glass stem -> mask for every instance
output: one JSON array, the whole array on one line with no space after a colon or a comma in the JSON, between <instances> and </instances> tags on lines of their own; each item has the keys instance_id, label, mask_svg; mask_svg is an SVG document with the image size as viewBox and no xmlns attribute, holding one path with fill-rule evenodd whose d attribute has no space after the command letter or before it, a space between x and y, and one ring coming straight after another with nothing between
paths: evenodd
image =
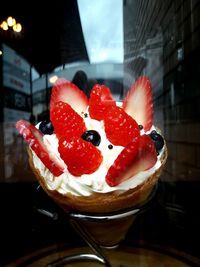
<instances>
[{"instance_id":1,"label":"glass stem","mask_svg":"<svg viewBox=\"0 0 200 267\"><path fill-rule=\"evenodd\" d=\"M96 243L84 228L76 221L72 219L71 218L70 222L73 227L79 234L83 239L95 253L96 254L103 260L103 262L106 267L111 267L111 265L108 260L106 256L104 254L102 250L98 244L96 244Z\"/></svg>"}]
</instances>

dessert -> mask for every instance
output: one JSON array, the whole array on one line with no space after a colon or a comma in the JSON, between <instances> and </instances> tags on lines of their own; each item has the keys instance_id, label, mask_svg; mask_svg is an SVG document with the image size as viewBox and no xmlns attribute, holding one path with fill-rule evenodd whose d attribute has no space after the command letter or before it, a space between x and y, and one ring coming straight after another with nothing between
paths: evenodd
<instances>
[{"instance_id":1,"label":"dessert","mask_svg":"<svg viewBox=\"0 0 200 267\"><path fill-rule=\"evenodd\" d=\"M28 144L28 152L30 165L43 189L61 206L66 210L76 210L82 212L103 213L117 211L121 209L133 207L143 203L150 193L161 173L167 158L167 149L165 141L159 130L153 126L153 105L152 88L149 78L141 75L131 87L122 103L116 103L109 88L104 85L97 84L93 87L89 98L76 86L63 78L59 78L52 88L50 103L50 121L39 122L36 126L25 120L18 120L15 126Z\"/></svg>"},{"instance_id":2,"label":"dessert","mask_svg":"<svg viewBox=\"0 0 200 267\"><path fill-rule=\"evenodd\" d=\"M35 125L23 119L16 122L16 128L28 144L29 163L35 175L43 189L56 203L66 211L75 211L79 213L96 215L118 213L129 208L136 209L146 202L161 174L167 158L167 149L165 140L161 133L153 124L153 105L152 88L149 78L141 75L131 87L122 103L116 103L109 88L104 85L97 84L93 87L89 99L77 86L61 77L57 80L52 89L50 101L50 120L41 122ZM100 220L82 220L81 225L88 229L98 244L106 246L111 246L122 240L135 217L134 212L118 219ZM116 227L118 234L112 230Z\"/></svg>"}]
</instances>

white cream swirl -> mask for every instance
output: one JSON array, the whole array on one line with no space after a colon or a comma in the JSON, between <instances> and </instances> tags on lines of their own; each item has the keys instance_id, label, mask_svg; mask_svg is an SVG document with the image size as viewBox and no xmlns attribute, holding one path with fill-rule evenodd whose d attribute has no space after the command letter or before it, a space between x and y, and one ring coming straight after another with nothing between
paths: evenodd
<instances>
[{"instance_id":1,"label":"white cream swirl","mask_svg":"<svg viewBox=\"0 0 200 267\"><path fill-rule=\"evenodd\" d=\"M42 162L32 150L34 167L39 170L42 177L44 178L47 185L50 190L56 190L62 194L71 193L78 196L90 196L94 192L102 193L106 193L114 191L125 191L129 189L134 188L145 181L149 177L159 168L161 164L160 159L162 152L162 150L155 165L150 169L141 172L135 175L129 179L123 182L117 186L111 187L105 182L105 177L109 168L113 163L124 147L118 146L113 145L113 149L109 149L108 146L110 143L106 137L104 129L103 121L92 120L89 116L84 119L85 123L88 130L97 130L101 137L101 141L98 148L101 152L103 157L103 161L98 169L93 173L89 175L85 174L79 177L74 176L71 174L69 172L66 165L60 157L58 150L58 140L55 134L49 135L44 135L43 140L49 151L54 154L61 164L65 165L64 173L57 177L54 176L45 166ZM155 128L153 127L150 131Z\"/></svg>"}]
</instances>

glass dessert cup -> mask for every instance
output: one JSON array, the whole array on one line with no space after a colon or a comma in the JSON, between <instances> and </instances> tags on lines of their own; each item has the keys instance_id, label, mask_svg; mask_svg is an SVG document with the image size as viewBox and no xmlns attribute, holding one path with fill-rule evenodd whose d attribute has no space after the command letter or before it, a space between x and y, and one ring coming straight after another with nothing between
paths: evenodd
<instances>
[{"instance_id":1,"label":"glass dessert cup","mask_svg":"<svg viewBox=\"0 0 200 267\"><path fill-rule=\"evenodd\" d=\"M147 198L140 203L130 208L117 211L110 213L101 214L91 213L85 213L74 211L69 212L65 211L67 218L72 226L79 235L87 244L91 249L94 253L89 253L72 255L60 258L55 261L48 264L47 267L52 267L63 266L68 263L75 262L81 262L86 261L91 262L97 262L109 267L111 266L108 259L107 254L108 250L117 248L120 244L125 238L128 231L134 222L134 221L139 214L149 208L155 195L157 187L155 183ZM58 217L43 208L38 210L46 215L50 215L54 219ZM40 185L38 188L40 189Z\"/></svg>"},{"instance_id":2,"label":"glass dessert cup","mask_svg":"<svg viewBox=\"0 0 200 267\"><path fill-rule=\"evenodd\" d=\"M107 258L108 249L116 248L126 236L127 233L137 216L147 208L151 202L155 193L157 187L157 183L162 173L167 157L167 149L165 149L161 161L161 166L143 183L137 187L124 192L120 192L112 194L92 194L89 198L76 196L71 194L63 195L54 190L49 190L45 182L38 169L34 167L32 160L32 156L30 156L29 161L33 171L35 174L41 187L54 203L63 211L66 218L70 222L72 226L83 239L87 243L94 253L68 256L59 259L46 266L50 267L61 266L72 261L97 261L106 266L111 266ZM48 214L48 211L43 210L43 213ZM56 217L54 214L50 217Z\"/></svg>"},{"instance_id":3,"label":"glass dessert cup","mask_svg":"<svg viewBox=\"0 0 200 267\"><path fill-rule=\"evenodd\" d=\"M116 248L126 236L127 233L137 216L147 208L151 202L155 193L158 180L162 173L167 157L167 149L165 149L161 160L161 165L145 182L134 188L124 192L117 192L106 194L93 194L89 197L76 196L71 194L64 195L54 190L50 190L47 186L45 179L34 165L32 159L32 155L29 149L29 160L30 166L36 176L40 186L53 202L63 211L64 215L83 240L87 243L92 250L92 252L88 254L67 255L66 257L59 258L55 261L48 264L47 266L50 267L62 266L68 263L76 261L80 262L87 261L93 261L103 264L108 267L111 266L108 259L109 259L108 250ZM44 214L49 215L53 218L58 217L54 214L52 214L44 209L40 209Z\"/></svg>"},{"instance_id":4,"label":"glass dessert cup","mask_svg":"<svg viewBox=\"0 0 200 267\"><path fill-rule=\"evenodd\" d=\"M75 228L80 226L90 239L97 244L101 248L111 249L117 247L121 241L125 238L127 232L137 215L140 210L138 208L134 208L127 211L123 210L113 214L97 215L80 214L72 213L70 215L70 222Z\"/></svg>"}]
</instances>

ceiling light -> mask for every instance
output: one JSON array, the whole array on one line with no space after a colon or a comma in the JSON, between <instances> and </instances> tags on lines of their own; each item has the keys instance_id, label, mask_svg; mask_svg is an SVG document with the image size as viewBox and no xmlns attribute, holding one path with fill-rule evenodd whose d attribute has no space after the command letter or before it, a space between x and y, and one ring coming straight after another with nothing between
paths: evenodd
<instances>
[{"instance_id":1,"label":"ceiling light","mask_svg":"<svg viewBox=\"0 0 200 267\"><path fill-rule=\"evenodd\" d=\"M7 23L9 27L11 27L16 24L16 20L10 16L7 18Z\"/></svg>"},{"instance_id":2,"label":"ceiling light","mask_svg":"<svg viewBox=\"0 0 200 267\"><path fill-rule=\"evenodd\" d=\"M53 84L54 83L55 83L58 78L58 77L59 76L55 75L51 77L50 76L49 82Z\"/></svg>"},{"instance_id":3,"label":"ceiling light","mask_svg":"<svg viewBox=\"0 0 200 267\"><path fill-rule=\"evenodd\" d=\"M22 25L18 22L16 22L16 19L10 16L5 20L7 21L4 21L0 22L0 29L1 27L4 31L11 30L12 30L19 33L20 32L22 31Z\"/></svg>"},{"instance_id":4,"label":"ceiling light","mask_svg":"<svg viewBox=\"0 0 200 267\"><path fill-rule=\"evenodd\" d=\"M22 28L22 25L19 23L13 25L13 30L16 32L21 32Z\"/></svg>"},{"instance_id":5,"label":"ceiling light","mask_svg":"<svg viewBox=\"0 0 200 267\"><path fill-rule=\"evenodd\" d=\"M6 31L8 30L8 25L6 21L3 21L0 26L1 26L2 29Z\"/></svg>"}]
</instances>

